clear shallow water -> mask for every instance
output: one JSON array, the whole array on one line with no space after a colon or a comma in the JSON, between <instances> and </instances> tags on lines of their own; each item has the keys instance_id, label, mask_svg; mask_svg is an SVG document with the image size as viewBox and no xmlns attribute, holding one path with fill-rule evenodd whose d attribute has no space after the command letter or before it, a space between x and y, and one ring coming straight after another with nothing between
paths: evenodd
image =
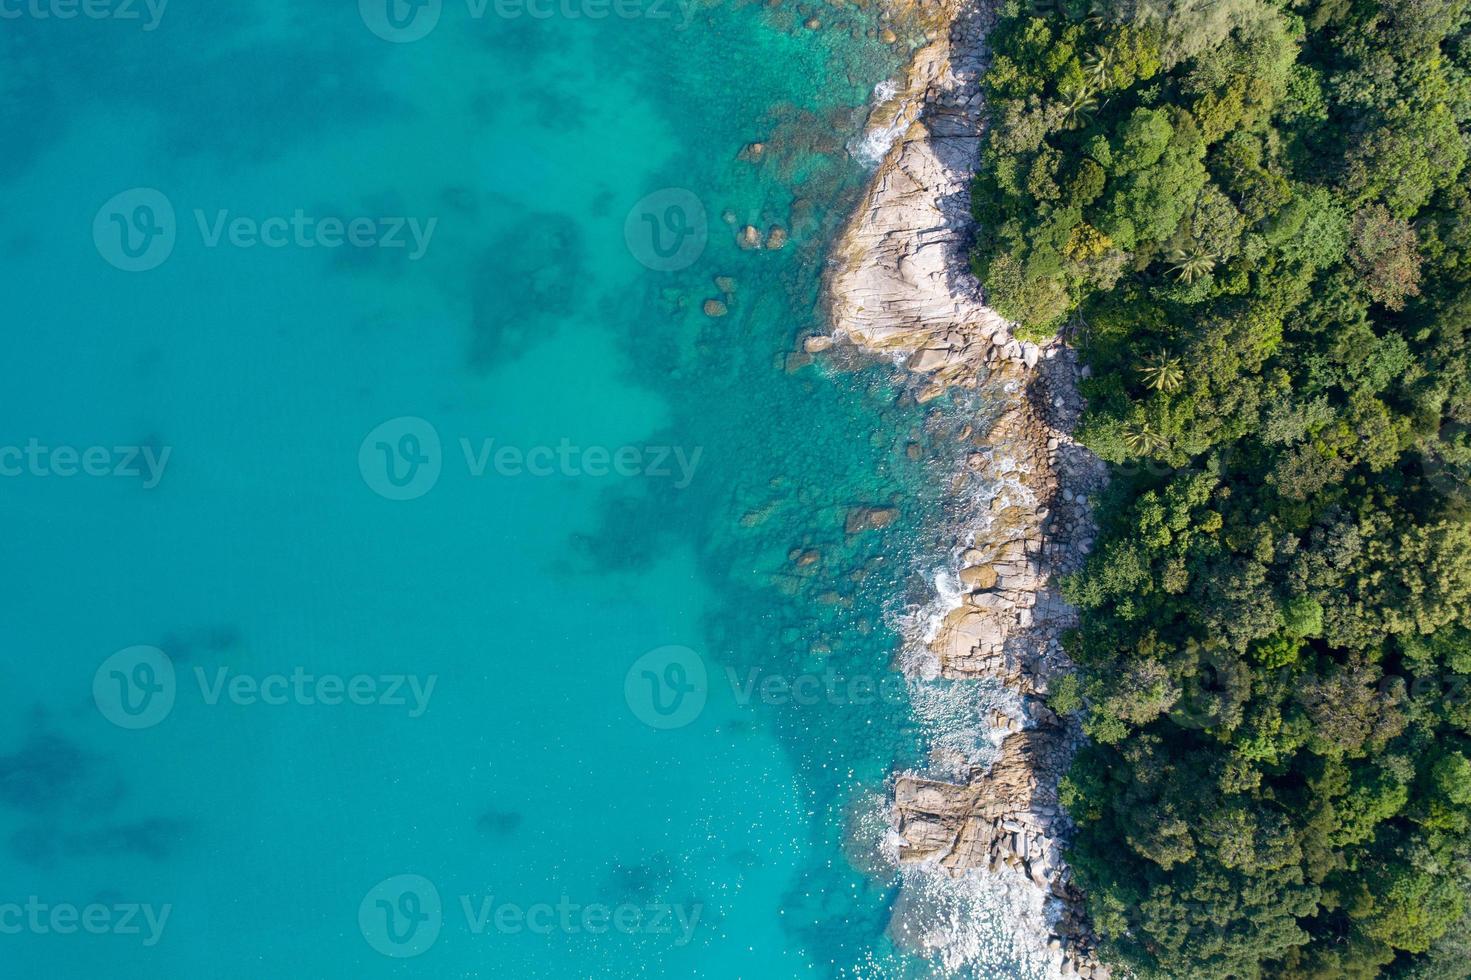
<instances>
[{"instance_id":1,"label":"clear shallow water","mask_svg":"<svg viewBox=\"0 0 1471 980\"><path fill-rule=\"evenodd\" d=\"M350 3L197 5L175 0L157 22L21 17L1 32L4 209L0 229L9 307L0 445L13 448L0 488L10 560L0 604L7 625L0 719L0 956L12 976L196 977L921 975L884 937L893 880L861 872L869 848L848 838L891 766L917 760L926 737L902 698L875 696L897 644L887 619L921 583L937 505L908 443L930 444L946 423L897 405L889 372L783 371L781 355L815 325L823 248L863 178L845 152L872 86L893 71L897 55L866 36L867 14L823 9L824 31L801 29L808 12L725 5L630 18L496 16L447 0L431 33L405 44L382 40ZM669 188L688 188L706 211L709 243L694 263L669 272L624 219L662 218ZM791 231L782 251L741 251L724 216ZM706 699L669 723L676 663L707 674ZM845 534L849 507L896 503L903 515L885 531ZM328 247L324 219L369 219L373 244ZM828 678L839 693L758 695L761 679ZM139 717L146 682L172 669L176 687ZM735 157L754 138L772 146L759 168ZM93 936L56 907L98 916Z\"/></svg>"}]
</instances>

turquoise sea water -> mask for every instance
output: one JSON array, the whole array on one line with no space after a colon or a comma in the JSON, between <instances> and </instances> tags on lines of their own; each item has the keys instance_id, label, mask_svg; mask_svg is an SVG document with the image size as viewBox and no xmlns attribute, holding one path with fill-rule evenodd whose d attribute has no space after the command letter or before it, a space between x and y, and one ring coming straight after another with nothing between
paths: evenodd
<instances>
[{"instance_id":1,"label":"turquoise sea water","mask_svg":"<svg viewBox=\"0 0 1471 980\"><path fill-rule=\"evenodd\" d=\"M0 500L8 548L0 749L0 974L54 977L503 977L924 975L884 934L894 881L870 863L873 793L926 746L903 698L873 696L897 647L891 617L922 577L937 505L909 443L930 445L938 421L901 404L888 369L785 365L782 355L821 324L817 290L825 246L864 178L843 147L858 132L869 93L902 56L872 38L873 15L853 7L659 4L559 5L550 17L450 0L420 8L334 2L172 3L157 17L142 5L65 19L43 2L0 24L6 379L0 390ZM850 507L896 505L902 516L885 530L845 534ZM781 251L739 249L736 225L789 230ZM804 676L827 685L818 697L783 692ZM759 166L736 156L753 139L769 144Z\"/></svg>"}]
</instances>

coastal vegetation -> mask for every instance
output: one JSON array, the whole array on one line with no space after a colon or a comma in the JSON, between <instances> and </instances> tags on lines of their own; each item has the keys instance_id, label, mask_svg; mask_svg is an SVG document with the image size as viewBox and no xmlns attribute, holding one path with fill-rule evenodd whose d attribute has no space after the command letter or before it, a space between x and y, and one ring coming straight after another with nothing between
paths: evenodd
<instances>
[{"instance_id":1,"label":"coastal vegetation","mask_svg":"<svg viewBox=\"0 0 1471 980\"><path fill-rule=\"evenodd\" d=\"M1065 330L1092 369L1079 439L1114 467L1094 554L1064 588L1082 618L1068 645L1080 672L1053 687L1052 707L1079 714L1090 740L1062 786L1077 832L1070 856L1108 959L1144 978L1471 978L1471 328L1471 0L1063 0L1045 5L1002 0L985 84L991 117L973 197L981 233L972 261L994 307L1038 336Z\"/></svg>"}]
</instances>

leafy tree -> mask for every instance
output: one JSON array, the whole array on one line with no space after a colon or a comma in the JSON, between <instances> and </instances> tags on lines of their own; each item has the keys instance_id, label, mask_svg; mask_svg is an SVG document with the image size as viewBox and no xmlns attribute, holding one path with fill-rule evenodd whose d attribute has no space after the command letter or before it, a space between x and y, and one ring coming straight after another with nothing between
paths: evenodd
<instances>
[{"instance_id":1,"label":"leafy tree","mask_svg":"<svg viewBox=\"0 0 1471 980\"><path fill-rule=\"evenodd\" d=\"M1140 978L1433 979L1471 976L1471 487L1471 186L1464 177L1471 138L1471 0L1126 0L1094 5L1066 0L1050 12L1004 3L986 83L992 113L973 196L981 233L972 261L997 309L1037 330L1085 320L1084 353L1093 369L1077 438L1122 469L1101 502L1099 547L1062 588L1081 616L1066 645L1081 673L1053 688L1053 708L1078 715L1090 740L1059 792L1078 829L1070 857L1107 957Z\"/></svg>"},{"instance_id":2,"label":"leafy tree","mask_svg":"<svg viewBox=\"0 0 1471 980\"><path fill-rule=\"evenodd\" d=\"M1419 294L1420 262L1417 250L1418 238L1407 222L1394 216L1382 205L1375 204L1363 209L1354 216L1351 228L1350 260L1356 272L1362 277L1372 299L1392 310L1403 310L1407 298Z\"/></svg>"}]
</instances>

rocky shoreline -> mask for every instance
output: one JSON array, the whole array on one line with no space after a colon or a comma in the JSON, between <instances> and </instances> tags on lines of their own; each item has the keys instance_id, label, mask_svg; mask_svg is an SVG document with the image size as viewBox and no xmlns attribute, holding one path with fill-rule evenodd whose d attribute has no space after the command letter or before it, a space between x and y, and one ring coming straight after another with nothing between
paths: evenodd
<instances>
[{"instance_id":1,"label":"rocky shoreline","mask_svg":"<svg viewBox=\"0 0 1471 980\"><path fill-rule=\"evenodd\" d=\"M910 636L902 666L916 683L939 678L998 682L1020 697L1021 711L987 719L1000 749L994 758L945 765L946 779L906 772L893 778L891 856L905 869L958 878L977 874L1009 877L1035 889L1048 911L1049 935L1037 936L1037 954L1064 976L1105 977L1064 854L1070 827L1058 801L1058 784L1082 735L1044 704L1051 683L1072 668L1059 639L1077 620L1058 592L1057 577L1078 568L1096 536L1089 502L1107 479L1102 465L1070 437L1082 407L1075 353L1059 339L1044 346L1016 341L1006 320L989 308L969 268L970 182L978 161L984 116L980 79L986 64L990 10L981 4L945 0L905 6L894 15L920 17L933 39L918 50L887 102L875 108L864 145L891 140L860 204L836 243L824 290L834 336L807 338L808 354L844 343L897 360L912 377L916 401L927 402L953 389L973 390L988 410L962 429L964 463L951 489L960 499L989 499L989 504L956 523L951 569L961 588L923 636Z\"/></svg>"}]
</instances>

